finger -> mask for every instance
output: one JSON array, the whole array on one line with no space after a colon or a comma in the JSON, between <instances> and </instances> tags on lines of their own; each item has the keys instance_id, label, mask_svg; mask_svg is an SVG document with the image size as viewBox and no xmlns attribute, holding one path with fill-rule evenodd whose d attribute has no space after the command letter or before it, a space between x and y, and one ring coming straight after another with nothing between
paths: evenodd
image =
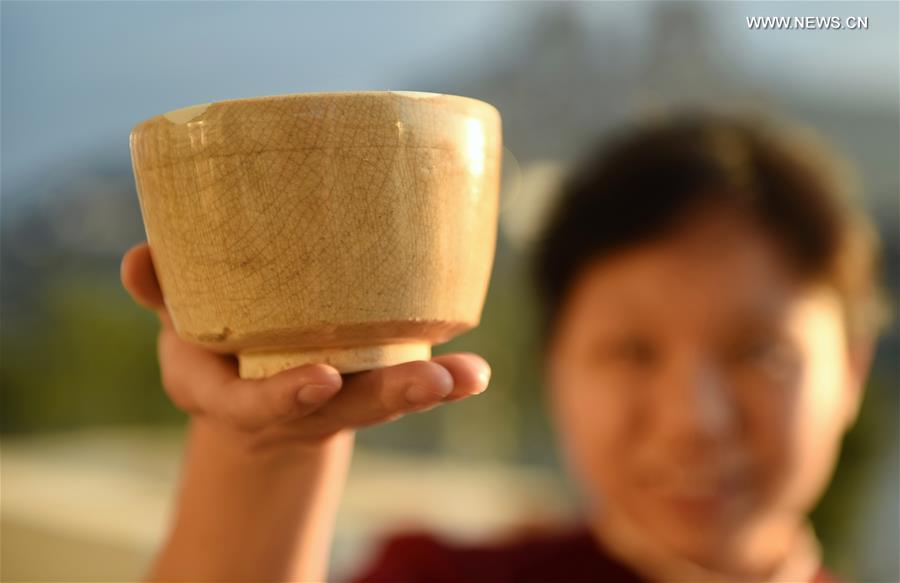
<instances>
[{"instance_id":1,"label":"finger","mask_svg":"<svg viewBox=\"0 0 900 583\"><path fill-rule=\"evenodd\" d=\"M311 429L323 433L350 427L360 427L393 419L405 413L430 407L439 403L452 392L454 380L450 372L438 363L427 361L414 361L390 367L349 375L344 379L344 388L322 408L299 422Z\"/></svg>"},{"instance_id":2,"label":"finger","mask_svg":"<svg viewBox=\"0 0 900 583\"><path fill-rule=\"evenodd\" d=\"M340 374L334 367L324 364L311 364L283 371L269 378L254 380L236 377L215 394L209 395L208 401L219 407L221 417L230 421L242 429L255 430L270 424L308 415L320 408L341 391L343 382Z\"/></svg>"},{"instance_id":3,"label":"finger","mask_svg":"<svg viewBox=\"0 0 900 583\"><path fill-rule=\"evenodd\" d=\"M180 339L172 329L160 333L160 358L163 370L163 383L171 399L181 408L190 412L215 417L237 428L252 431L272 423L309 414L319 408L341 389L342 379L337 370L325 364L309 365L288 370L265 379L253 380L239 378L237 361L231 356L215 353Z\"/></svg>"},{"instance_id":4,"label":"finger","mask_svg":"<svg viewBox=\"0 0 900 583\"><path fill-rule=\"evenodd\" d=\"M432 360L447 369L453 377L454 385L453 391L443 401L455 401L484 392L489 384L491 373L490 365L479 355L472 353L455 353L432 358Z\"/></svg>"},{"instance_id":5,"label":"finger","mask_svg":"<svg viewBox=\"0 0 900 583\"><path fill-rule=\"evenodd\" d=\"M141 243L128 250L123 257L120 270L121 279L124 287L132 296L136 302L147 308L157 310L165 308L163 296L152 261L149 246L145 243Z\"/></svg>"}]
</instances>

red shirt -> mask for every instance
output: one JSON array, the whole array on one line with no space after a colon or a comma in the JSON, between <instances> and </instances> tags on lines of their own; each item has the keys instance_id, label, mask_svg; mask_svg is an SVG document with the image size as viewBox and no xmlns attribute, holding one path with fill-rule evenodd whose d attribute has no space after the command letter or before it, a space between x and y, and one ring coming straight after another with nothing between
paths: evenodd
<instances>
[{"instance_id":1,"label":"red shirt","mask_svg":"<svg viewBox=\"0 0 900 583\"><path fill-rule=\"evenodd\" d=\"M482 546L452 544L425 532L411 532L393 536L383 545L380 554L350 583L544 583L559 582L649 583L625 565L614 559L599 546L587 527L581 527L560 533L525 536L509 541ZM839 583L823 567L810 583Z\"/></svg>"}]
</instances>

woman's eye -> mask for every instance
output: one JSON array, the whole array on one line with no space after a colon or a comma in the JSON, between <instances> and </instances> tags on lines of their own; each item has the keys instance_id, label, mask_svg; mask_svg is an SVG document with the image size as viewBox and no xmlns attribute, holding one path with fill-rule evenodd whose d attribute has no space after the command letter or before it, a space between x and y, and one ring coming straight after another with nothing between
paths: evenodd
<instances>
[{"instance_id":1,"label":"woman's eye","mask_svg":"<svg viewBox=\"0 0 900 583\"><path fill-rule=\"evenodd\" d=\"M763 360L772 356L776 350L775 343L770 341L754 341L741 344L734 350L733 357L740 362L754 362Z\"/></svg>"},{"instance_id":2,"label":"woman's eye","mask_svg":"<svg viewBox=\"0 0 900 583\"><path fill-rule=\"evenodd\" d=\"M794 366L798 358L798 353L791 343L781 338L765 338L746 343L739 347L735 355L739 362L764 367L775 370L779 370Z\"/></svg>"},{"instance_id":3,"label":"woman's eye","mask_svg":"<svg viewBox=\"0 0 900 583\"><path fill-rule=\"evenodd\" d=\"M651 341L641 338L635 337L601 343L595 346L593 353L594 360L604 362L626 364L633 366L650 366L658 360L658 351Z\"/></svg>"}]
</instances>

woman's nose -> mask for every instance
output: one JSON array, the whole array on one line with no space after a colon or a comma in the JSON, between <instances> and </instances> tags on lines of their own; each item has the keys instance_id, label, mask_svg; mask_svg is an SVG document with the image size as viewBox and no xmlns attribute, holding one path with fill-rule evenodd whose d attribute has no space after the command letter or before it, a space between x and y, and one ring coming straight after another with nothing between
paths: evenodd
<instances>
[{"instance_id":1,"label":"woman's nose","mask_svg":"<svg viewBox=\"0 0 900 583\"><path fill-rule=\"evenodd\" d=\"M712 442L725 438L733 431L737 416L735 406L724 370L711 360L698 359L674 365L659 379L659 390L654 393L657 398L654 408L658 432L667 438L693 443Z\"/></svg>"}]
</instances>

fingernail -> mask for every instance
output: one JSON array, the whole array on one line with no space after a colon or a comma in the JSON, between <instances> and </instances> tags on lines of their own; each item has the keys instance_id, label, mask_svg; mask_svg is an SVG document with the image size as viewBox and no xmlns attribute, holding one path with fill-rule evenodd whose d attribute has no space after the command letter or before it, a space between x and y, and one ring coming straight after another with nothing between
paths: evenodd
<instances>
[{"instance_id":1,"label":"fingernail","mask_svg":"<svg viewBox=\"0 0 900 583\"><path fill-rule=\"evenodd\" d=\"M297 400L304 404L316 404L326 400L335 394L340 388L334 385L306 385L299 390L297 394Z\"/></svg>"},{"instance_id":2,"label":"fingernail","mask_svg":"<svg viewBox=\"0 0 900 583\"><path fill-rule=\"evenodd\" d=\"M474 394L479 394L485 391L489 385L490 380L491 376L491 370L488 366L479 371L477 375L481 388Z\"/></svg>"},{"instance_id":3,"label":"fingernail","mask_svg":"<svg viewBox=\"0 0 900 583\"><path fill-rule=\"evenodd\" d=\"M431 390L426 387L419 385L415 385L406 390L405 396L408 402L412 404L420 404L439 400L441 397L433 390Z\"/></svg>"},{"instance_id":4,"label":"fingernail","mask_svg":"<svg viewBox=\"0 0 900 583\"><path fill-rule=\"evenodd\" d=\"M326 373L331 382L337 385L341 385L342 381L342 375L338 370L333 367L329 366Z\"/></svg>"}]
</instances>

